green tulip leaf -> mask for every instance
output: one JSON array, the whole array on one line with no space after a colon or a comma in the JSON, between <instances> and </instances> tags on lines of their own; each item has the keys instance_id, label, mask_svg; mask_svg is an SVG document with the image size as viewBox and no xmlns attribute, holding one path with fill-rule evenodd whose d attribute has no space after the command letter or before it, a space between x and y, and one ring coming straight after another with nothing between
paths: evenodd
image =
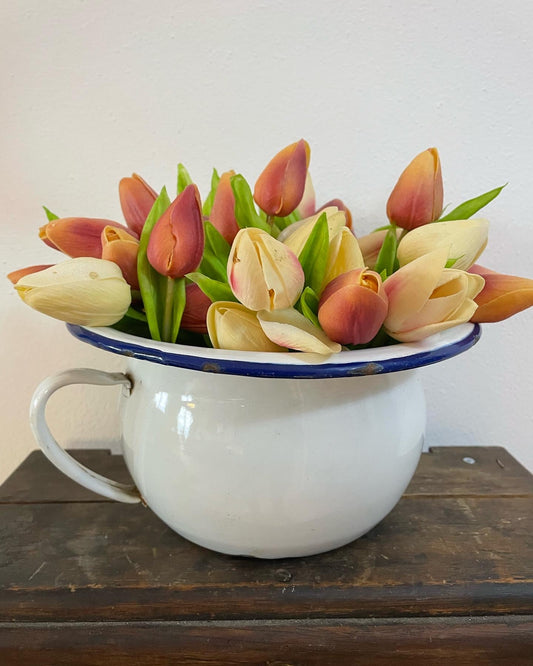
<instances>
[{"instance_id":1,"label":"green tulip leaf","mask_svg":"<svg viewBox=\"0 0 533 666\"><path fill-rule=\"evenodd\" d=\"M494 189L467 201L461 204L445 216L441 217L437 222L468 219L469 218L484 207L499 195L506 185Z\"/></svg>"},{"instance_id":2,"label":"green tulip leaf","mask_svg":"<svg viewBox=\"0 0 533 666\"><path fill-rule=\"evenodd\" d=\"M374 268L374 271L381 274L385 271L387 277L394 272L397 260L397 251L398 243L395 225L391 225L385 237Z\"/></svg>"},{"instance_id":3,"label":"green tulip leaf","mask_svg":"<svg viewBox=\"0 0 533 666\"><path fill-rule=\"evenodd\" d=\"M172 311L171 320L172 324L170 342L175 343L179 333L182 316L186 305L186 281L184 277L171 281L174 283L172 287Z\"/></svg>"},{"instance_id":4,"label":"green tulip leaf","mask_svg":"<svg viewBox=\"0 0 533 666\"><path fill-rule=\"evenodd\" d=\"M199 272L188 273L186 277L196 284L212 302L223 301L232 301L236 302L237 300L232 291L230 286L227 283L215 280Z\"/></svg>"},{"instance_id":5,"label":"green tulip leaf","mask_svg":"<svg viewBox=\"0 0 533 666\"><path fill-rule=\"evenodd\" d=\"M227 263L231 247L229 244L213 225L208 221L204 221L205 239L205 243L203 256L199 269L200 272L218 281L227 282Z\"/></svg>"},{"instance_id":6,"label":"green tulip leaf","mask_svg":"<svg viewBox=\"0 0 533 666\"><path fill-rule=\"evenodd\" d=\"M309 286L304 289L301 295L299 303L299 308L303 315L312 323L319 328L320 328L318 317L318 310L319 300L317 295L313 289Z\"/></svg>"},{"instance_id":7,"label":"green tulip leaf","mask_svg":"<svg viewBox=\"0 0 533 666\"><path fill-rule=\"evenodd\" d=\"M197 271L217 281L227 282L227 264L223 263L209 250L204 250L202 261Z\"/></svg>"},{"instance_id":8,"label":"green tulip leaf","mask_svg":"<svg viewBox=\"0 0 533 666\"><path fill-rule=\"evenodd\" d=\"M329 244L329 233L326 213L322 213L314 225L313 229L298 257L304 271L305 277L305 287L310 286L317 294L320 290L324 279L326 269Z\"/></svg>"},{"instance_id":9,"label":"green tulip leaf","mask_svg":"<svg viewBox=\"0 0 533 666\"><path fill-rule=\"evenodd\" d=\"M255 207L252 193L249 185L245 179L241 174L236 174L230 180L235 199L235 217L240 228L255 227L263 230L269 233L273 231L271 225L259 215Z\"/></svg>"},{"instance_id":10,"label":"green tulip leaf","mask_svg":"<svg viewBox=\"0 0 533 666\"><path fill-rule=\"evenodd\" d=\"M50 221L58 219L60 217L50 211L46 206L43 206L47 219Z\"/></svg>"},{"instance_id":11,"label":"green tulip leaf","mask_svg":"<svg viewBox=\"0 0 533 666\"><path fill-rule=\"evenodd\" d=\"M179 162L178 166L177 187L177 193L180 194L188 185L193 184L193 181L187 170L183 164Z\"/></svg>"},{"instance_id":12,"label":"green tulip leaf","mask_svg":"<svg viewBox=\"0 0 533 666\"><path fill-rule=\"evenodd\" d=\"M147 218L142 231L139 243L137 266L139 285L150 333L154 340L161 341L161 328L163 308L162 297L166 283L166 278L156 271L150 264L147 257L148 242L153 228L162 215L171 204L166 188L163 188L159 196L154 203Z\"/></svg>"},{"instance_id":13,"label":"green tulip leaf","mask_svg":"<svg viewBox=\"0 0 533 666\"><path fill-rule=\"evenodd\" d=\"M284 229L291 224L301 219L301 215L295 210L290 214L285 217L274 217L273 220L274 223L280 231Z\"/></svg>"},{"instance_id":14,"label":"green tulip leaf","mask_svg":"<svg viewBox=\"0 0 533 666\"><path fill-rule=\"evenodd\" d=\"M210 216L218 185L220 178L218 173L216 169L213 169L211 181L211 189L203 205L202 212L204 216L209 217Z\"/></svg>"}]
</instances>

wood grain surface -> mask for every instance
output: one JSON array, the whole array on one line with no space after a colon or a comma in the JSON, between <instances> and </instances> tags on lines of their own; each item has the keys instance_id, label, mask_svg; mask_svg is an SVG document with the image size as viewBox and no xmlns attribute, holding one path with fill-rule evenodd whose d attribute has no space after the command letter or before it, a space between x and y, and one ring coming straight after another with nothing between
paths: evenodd
<instances>
[{"instance_id":1,"label":"wood grain surface","mask_svg":"<svg viewBox=\"0 0 533 666\"><path fill-rule=\"evenodd\" d=\"M445 447L423 454L417 473L399 504L376 528L350 545L315 557L275 560L258 560L221 555L192 544L169 529L147 507L109 502L71 483L45 460L40 452L34 452L0 489L0 664L99 664L113 655L114 664L378 664L398 663L533 664L533 477L500 447ZM124 482L129 478L121 457L102 451L77 451L76 457L94 470Z\"/></svg>"}]
</instances>

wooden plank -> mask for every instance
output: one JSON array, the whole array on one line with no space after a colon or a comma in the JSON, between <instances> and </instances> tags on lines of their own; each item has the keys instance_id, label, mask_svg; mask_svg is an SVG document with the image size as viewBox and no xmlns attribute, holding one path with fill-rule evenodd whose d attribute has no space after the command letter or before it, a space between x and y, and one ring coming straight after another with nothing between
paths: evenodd
<instances>
[{"instance_id":1,"label":"wooden plank","mask_svg":"<svg viewBox=\"0 0 533 666\"><path fill-rule=\"evenodd\" d=\"M197 547L169 530L147 507L109 503L0 505L0 620L153 620L363 617L419 616L424 615L533 613L533 497L482 498L430 498L406 497L373 531L348 546L320 556L270 561L226 556Z\"/></svg>"},{"instance_id":2,"label":"wooden plank","mask_svg":"<svg viewBox=\"0 0 533 666\"><path fill-rule=\"evenodd\" d=\"M341 666L407 664L430 666L455 663L461 666L486 666L492 664L511 664L515 666L531 666L533 651L533 617L497 618L426 618L413 620L313 622L308 620L300 622L240 623L72 623L67 626L56 623L42 623L30 625L0 625L0 658L3 665L22 664L38 664L42 666L64 666L75 663L79 666L92 666L108 663L118 666L156 666L225 664L229 666L298 666Z\"/></svg>"},{"instance_id":3,"label":"wooden plank","mask_svg":"<svg viewBox=\"0 0 533 666\"><path fill-rule=\"evenodd\" d=\"M533 495L533 476L501 447L437 447L422 455L418 468L406 494L421 496L514 496ZM0 503L53 502L104 502L109 501L69 480L50 463L40 451L33 451L21 465L0 488ZM119 482L132 483L121 455L112 455L106 450L70 450L71 454L83 464L97 472ZM475 459L474 465L464 462L465 458Z\"/></svg>"},{"instance_id":4,"label":"wooden plank","mask_svg":"<svg viewBox=\"0 0 533 666\"><path fill-rule=\"evenodd\" d=\"M459 496L472 497L495 496L533 496L533 476L502 447L434 447L422 456L414 477L405 494L415 496Z\"/></svg>"}]
</instances>

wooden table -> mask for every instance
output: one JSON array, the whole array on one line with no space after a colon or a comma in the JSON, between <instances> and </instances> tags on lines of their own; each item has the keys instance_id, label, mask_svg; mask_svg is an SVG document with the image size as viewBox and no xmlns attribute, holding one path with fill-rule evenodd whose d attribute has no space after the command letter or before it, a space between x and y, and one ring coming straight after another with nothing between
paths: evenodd
<instances>
[{"instance_id":1,"label":"wooden table","mask_svg":"<svg viewBox=\"0 0 533 666\"><path fill-rule=\"evenodd\" d=\"M190 543L171 531L148 508L109 502L72 483L53 468L39 452L33 452L0 490L0 664L60 665L223 664L313 665L342 664L455 664L459 666L488 664L533 665L533 477L502 448L437 448L423 455L416 475L398 506L368 535L347 546L323 555L300 559L256 560L216 554ZM88 466L119 481L128 478L121 458L104 451L77 451L75 456Z\"/></svg>"}]
</instances>

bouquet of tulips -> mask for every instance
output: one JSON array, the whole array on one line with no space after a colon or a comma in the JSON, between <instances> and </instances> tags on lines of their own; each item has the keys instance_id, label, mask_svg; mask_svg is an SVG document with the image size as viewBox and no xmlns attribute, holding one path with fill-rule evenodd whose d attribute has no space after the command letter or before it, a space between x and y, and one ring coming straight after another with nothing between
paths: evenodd
<instances>
[{"instance_id":1,"label":"bouquet of tulips","mask_svg":"<svg viewBox=\"0 0 533 666\"><path fill-rule=\"evenodd\" d=\"M8 275L22 299L34 309L70 323L93 326L114 325L121 330L162 341L249 351L302 351L329 354L348 348L416 341L461 323L499 321L533 305L533 280L497 273L475 263L487 244L488 222L474 215L500 193L501 187L469 200L443 216L443 185L439 156L435 147L420 153L404 170L389 197L386 209L388 224L360 238L353 233L351 211L337 198L318 208L309 172L310 148L303 139L277 153L256 181L253 193L244 177L230 170L220 176L214 169L209 193L203 204L198 189L181 163L178 167L177 198L171 201L164 187L159 195L137 174L119 181L120 202L127 226L106 219L59 217L45 208L49 222L40 229L41 240L72 258L51 266L31 266Z\"/></svg>"}]
</instances>

